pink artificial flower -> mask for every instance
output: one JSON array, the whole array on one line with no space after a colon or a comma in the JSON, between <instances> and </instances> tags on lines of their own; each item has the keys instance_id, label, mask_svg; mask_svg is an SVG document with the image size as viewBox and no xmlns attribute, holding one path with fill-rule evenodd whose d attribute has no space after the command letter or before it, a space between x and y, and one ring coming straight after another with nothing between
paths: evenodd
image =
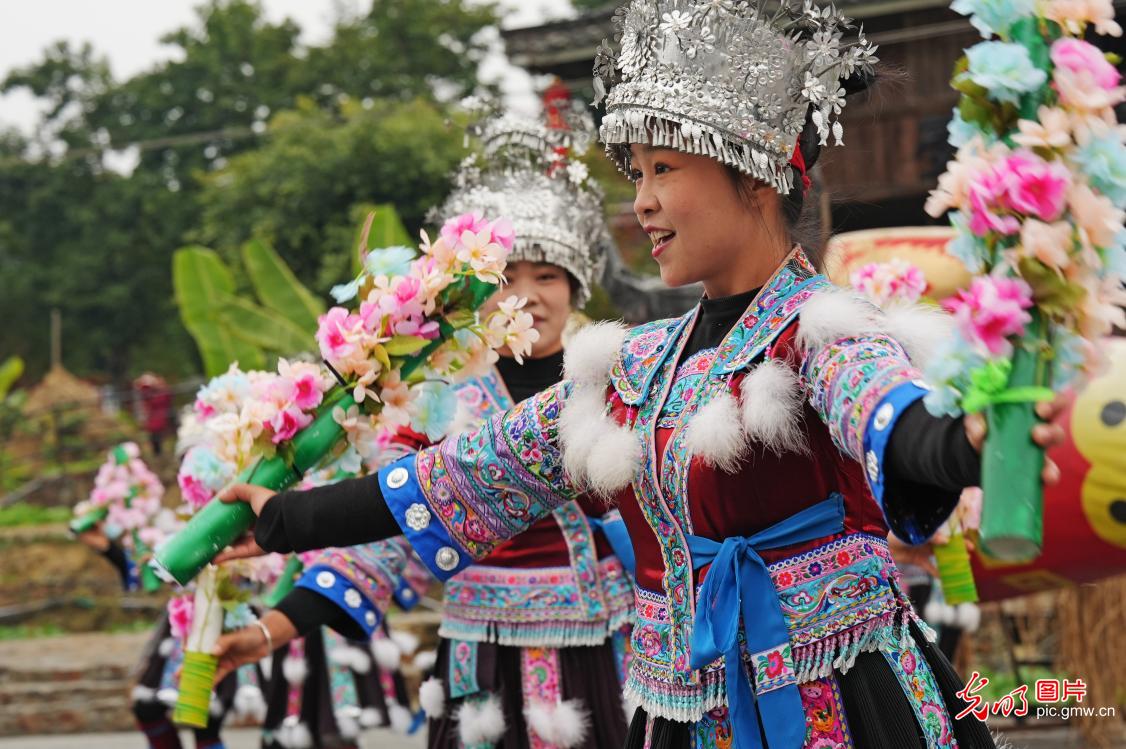
<instances>
[{"instance_id":1,"label":"pink artificial flower","mask_svg":"<svg viewBox=\"0 0 1126 749\"><path fill-rule=\"evenodd\" d=\"M177 477L177 481L180 488L183 499L192 507L193 511L197 511L203 507L213 496L212 492L200 481L195 476L185 473L180 473Z\"/></svg>"},{"instance_id":2,"label":"pink artificial flower","mask_svg":"<svg viewBox=\"0 0 1126 749\"><path fill-rule=\"evenodd\" d=\"M188 594L169 599L167 606L170 627L172 636L182 641L186 640L191 630L194 613L194 595Z\"/></svg>"},{"instance_id":3,"label":"pink artificial flower","mask_svg":"<svg viewBox=\"0 0 1126 749\"><path fill-rule=\"evenodd\" d=\"M1063 68L1074 74L1081 76L1089 76L1094 83L1104 90L1111 90L1119 84L1121 75L1117 70L1106 58L1103 52L1093 45L1080 39L1062 38L1052 44L1050 52L1051 59L1056 68Z\"/></svg>"},{"instance_id":4,"label":"pink artificial flower","mask_svg":"<svg viewBox=\"0 0 1126 749\"><path fill-rule=\"evenodd\" d=\"M292 439L298 431L302 429L313 421L313 416L293 407L277 411L269 423L273 433L271 441L276 444Z\"/></svg>"},{"instance_id":5,"label":"pink artificial flower","mask_svg":"<svg viewBox=\"0 0 1126 749\"><path fill-rule=\"evenodd\" d=\"M310 410L317 407L323 401L323 394L318 377L311 373L300 375L294 382L294 405L303 410Z\"/></svg>"},{"instance_id":6,"label":"pink artificial flower","mask_svg":"<svg viewBox=\"0 0 1126 749\"><path fill-rule=\"evenodd\" d=\"M1025 311L1032 306L1031 289L1023 280L987 276L974 279L969 289L961 291L955 296L944 301L943 306L953 314L955 321L965 338L994 356L1007 356L1013 348L1006 337L1021 333L1032 317Z\"/></svg>"},{"instance_id":7,"label":"pink artificial flower","mask_svg":"<svg viewBox=\"0 0 1126 749\"><path fill-rule=\"evenodd\" d=\"M899 258L894 258L887 262L869 263L856 270L850 277L850 284L878 305L883 306L893 301L916 302L928 288L925 276L919 268Z\"/></svg>"},{"instance_id":8,"label":"pink artificial flower","mask_svg":"<svg viewBox=\"0 0 1126 749\"><path fill-rule=\"evenodd\" d=\"M322 356L327 360L335 361L354 351L354 345L350 339L350 335L356 332L362 323L359 317L351 314L343 307L334 307L318 319L318 329L316 336Z\"/></svg>"},{"instance_id":9,"label":"pink artificial flower","mask_svg":"<svg viewBox=\"0 0 1126 749\"><path fill-rule=\"evenodd\" d=\"M1030 151L1020 150L1009 154L997 162L988 170L978 175L969 186L970 228L979 237L994 231L1005 236L1019 233L1021 222L1015 214L1036 217L1046 221L1055 221L1062 215L1070 185L1070 175L1064 164L1046 161Z\"/></svg>"},{"instance_id":10,"label":"pink artificial flower","mask_svg":"<svg viewBox=\"0 0 1126 749\"><path fill-rule=\"evenodd\" d=\"M492 241L502 246L507 252L511 252L515 239L515 234L514 227L508 219L504 218L499 218L491 223L490 227L492 235Z\"/></svg>"},{"instance_id":11,"label":"pink artificial flower","mask_svg":"<svg viewBox=\"0 0 1126 749\"><path fill-rule=\"evenodd\" d=\"M458 245L464 232L468 231L476 234L489 227L489 222L485 220L481 212L476 211L458 216L447 220L441 229L440 234L441 238L449 247L454 248Z\"/></svg>"}]
</instances>

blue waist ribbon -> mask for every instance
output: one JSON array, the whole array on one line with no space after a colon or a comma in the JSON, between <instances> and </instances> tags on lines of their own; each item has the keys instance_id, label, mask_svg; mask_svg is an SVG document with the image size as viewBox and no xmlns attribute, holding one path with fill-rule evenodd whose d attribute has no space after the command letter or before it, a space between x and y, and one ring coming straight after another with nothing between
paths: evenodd
<instances>
[{"instance_id":1,"label":"blue waist ribbon","mask_svg":"<svg viewBox=\"0 0 1126 749\"><path fill-rule=\"evenodd\" d=\"M592 527L602 531L616 556L632 578L635 574L636 564L633 546L624 521L617 512L609 512L601 518L588 516L588 521Z\"/></svg>"},{"instance_id":2,"label":"blue waist ribbon","mask_svg":"<svg viewBox=\"0 0 1126 749\"><path fill-rule=\"evenodd\" d=\"M695 569L711 564L699 593L691 645L691 667L701 669L722 655L725 663L729 715L736 749L801 749L806 734L805 716L793 668L788 630L771 577L758 551L793 546L844 531L844 512L842 495L836 494L750 537L730 537L721 542L697 536L686 537ZM752 672L757 691L746 677L739 641L740 615L743 619L747 654L752 658Z\"/></svg>"}]
</instances>

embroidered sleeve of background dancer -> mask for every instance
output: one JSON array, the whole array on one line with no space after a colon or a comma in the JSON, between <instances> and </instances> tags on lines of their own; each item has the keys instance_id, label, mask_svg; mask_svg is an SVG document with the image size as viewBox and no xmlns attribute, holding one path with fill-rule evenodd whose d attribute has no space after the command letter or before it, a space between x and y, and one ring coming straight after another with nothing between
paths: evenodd
<instances>
[{"instance_id":1,"label":"embroidered sleeve of background dancer","mask_svg":"<svg viewBox=\"0 0 1126 749\"><path fill-rule=\"evenodd\" d=\"M318 552L312 560L307 560L306 569L295 586L310 590L330 600L346 613L370 636L382 620L402 582L411 552L410 546L403 536L342 549L328 549Z\"/></svg>"},{"instance_id":2,"label":"embroidered sleeve of background dancer","mask_svg":"<svg viewBox=\"0 0 1126 749\"><path fill-rule=\"evenodd\" d=\"M440 580L445 580L473 562L488 555L496 545L520 533L560 505L577 497L577 491L565 476L558 436L558 424L561 407L571 387L566 381L521 402L506 413L495 416L479 428L420 451L415 457L402 459L380 471L380 486L384 499L420 558Z\"/></svg>"}]
</instances>

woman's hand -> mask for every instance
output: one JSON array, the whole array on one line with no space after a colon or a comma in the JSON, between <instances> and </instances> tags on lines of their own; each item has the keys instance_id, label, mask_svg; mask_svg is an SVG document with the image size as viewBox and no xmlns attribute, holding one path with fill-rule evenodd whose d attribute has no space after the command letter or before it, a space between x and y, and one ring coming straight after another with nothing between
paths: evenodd
<instances>
[{"instance_id":1,"label":"woman's hand","mask_svg":"<svg viewBox=\"0 0 1126 749\"><path fill-rule=\"evenodd\" d=\"M220 659L215 679L216 685L231 672L243 665L261 660L271 654L272 650L284 646L297 636L297 631L288 618L279 612L271 610L258 621L271 633L268 639L259 624L254 624L221 636L211 654Z\"/></svg>"},{"instance_id":2,"label":"woman's hand","mask_svg":"<svg viewBox=\"0 0 1126 749\"><path fill-rule=\"evenodd\" d=\"M1064 428L1053 422L1068 404L1065 396L1057 396L1053 401L1037 403L1035 411L1038 417L1044 422L1033 427L1031 435L1033 442L1046 451L1064 441L1066 436ZM987 423L983 413L966 414L963 421L967 438L977 452L981 453L987 432ZM1046 458L1041 475L1044 485L1049 486L1059 482L1060 470L1052 460Z\"/></svg>"},{"instance_id":3,"label":"woman's hand","mask_svg":"<svg viewBox=\"0 0 1126 749\"><path fill-rule=\"evenodd\" d=\"M111 542L99 525L89 530L82 532L77 535L77 540L92 549L101 553L105 552L110 548Z\"/></svg>"},{"instance_id":4,"label":"woman's hand","mask_svg":"<svg viewBox=\"0 0 1126 749\"><path fill-rule=\"evenodd\" d=\"M217 495L220 501L230 503L242 501L248 504L256 516L260 515L265 505L277 493L269 489L249 484L241 483L226 488ZM268 553L259 546L255 540L252 527L249 531L216 556L213 560L216 564L232 560L264 556Z\"/></svg>"}]
</instances>

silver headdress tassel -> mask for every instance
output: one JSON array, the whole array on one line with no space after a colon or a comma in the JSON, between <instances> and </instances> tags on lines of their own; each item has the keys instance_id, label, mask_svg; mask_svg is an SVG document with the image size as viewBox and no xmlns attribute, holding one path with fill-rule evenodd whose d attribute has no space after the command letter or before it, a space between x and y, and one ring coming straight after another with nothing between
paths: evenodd
<instances>
[{"instance_id":1,"label":"silver headdress tassel","mask_svg":"<svg viewBox=\"0 0 1126 749\"><path fill-rule=\"evenodd\" d=\"M773 186L784 195L792 188L793 172L788 166L810 110L822 144L843 143L843 130L838 118L846 97L840 82L857 72L872 73L875 47L860 32L850 44L841 39L853 23L831 6L819 7L809 0L783 0L768 3L761 0L633 0L615 14L620 49L616 57L604 42L595 59L595 88L607 111L599 132L609 154L629 175L629 144L648 144L709 156Z\"/></svg>"},{"instance_id":2,"label":"silver headdress tassel","mask_svg":"<svg viewBox=\"0 0 1126 749\"><path fill-rule=\"evenodd\" d=\"M589 175L586 165L576 159L595 138L592 118L577 103L572 107L569 102L565 112L553 111L550 123L506 113L483 120L469 127L469 134L479 142L479 149L462 163L455 177L455 188L445 202L430 213L435 224L442 218L470 212L504 216L512 222L516 239L508 262L525 261L550 263L565 268L578 282L575 307L580 308L589 300L592 282L600 277L611 240L603 214L601 190Z\"/></svg>"}]
</instances>

